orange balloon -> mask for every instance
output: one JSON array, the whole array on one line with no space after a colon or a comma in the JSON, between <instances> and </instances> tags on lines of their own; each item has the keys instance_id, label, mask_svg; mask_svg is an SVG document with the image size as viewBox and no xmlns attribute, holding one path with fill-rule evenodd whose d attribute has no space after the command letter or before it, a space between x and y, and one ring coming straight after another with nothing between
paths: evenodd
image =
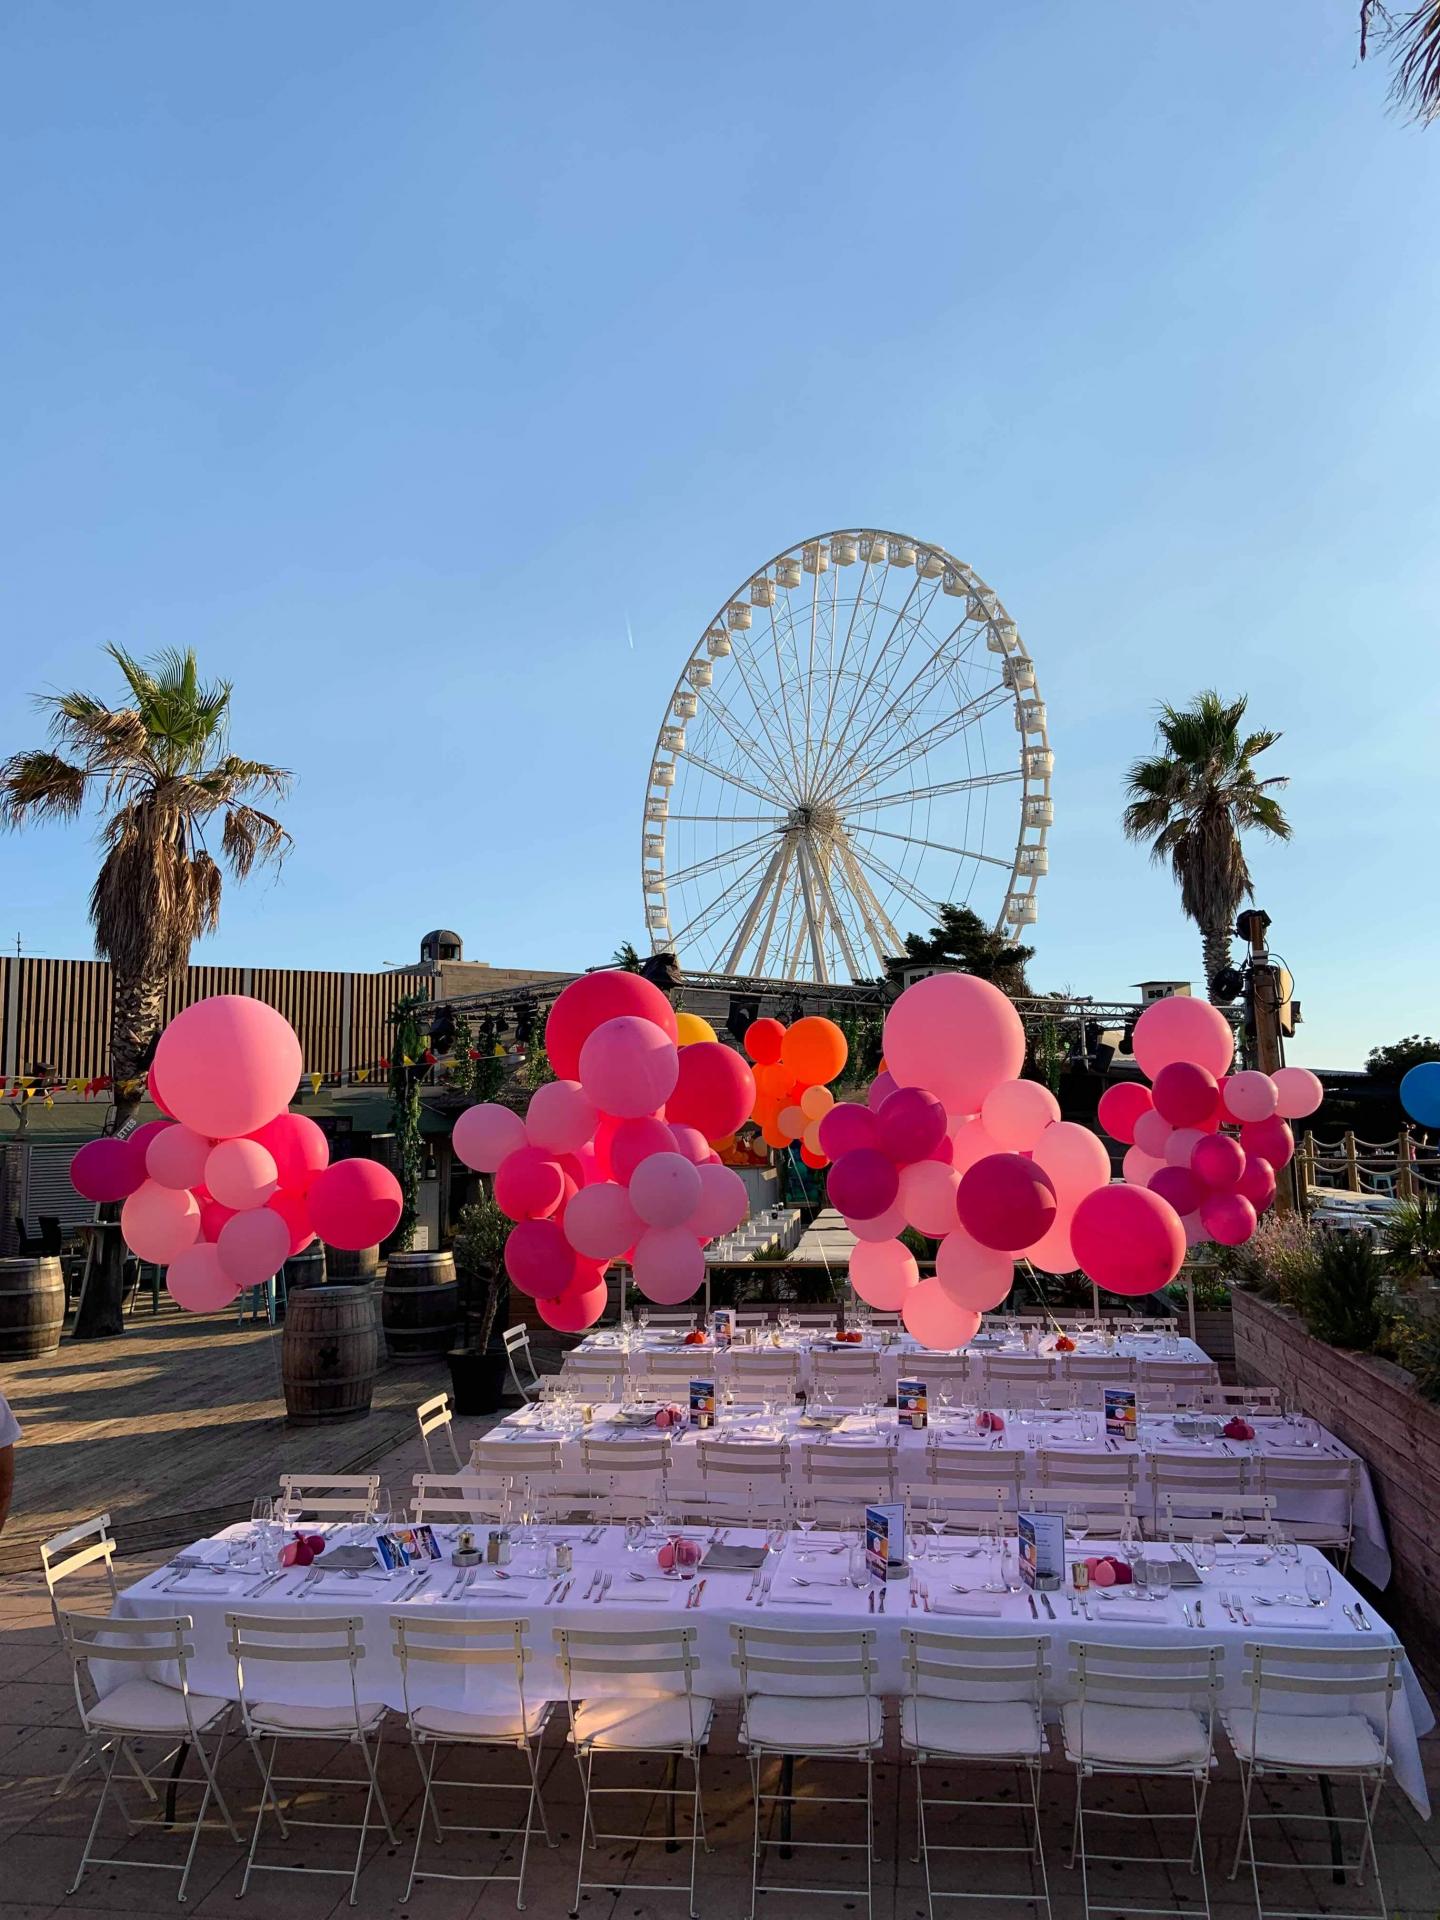
<instances>
[{"instance_id":1,"label":"orange balloon","mask_svg":"<svg viewBox=\"0 0 1440 1920\"><path fill-rule=\"evenodd\" d=\"M783 1150L789 1143L789 1137L778 1131L772 1123L768 1122L761 1129L763 1138L768 1146L777 1150Z\"/></svg>"},{"instance_id":2,"label":"orange balloon","mask_svg":"<svg viewBox=\"0 0 1440 1920\"><path fill-rule=\"evenodd\" d=\"M756 1065L753 1071L758 1094L781 1096L789 1092L794 1078L793 1070L780 1062Z\"/></svg>"},{"instance_id":3,"label":"orange balloon","mask_svg":"<svg viewBox=\"0 0 1440 1920\"><path fill-rule=\"evenodd\" d=\"M836 1023L822 1016L806 1016L787 1029L780 1059L792 1076L806 1086L828 1082L837 1077L847 1063L848 1049L844 1034Z\"/></svg>"},{"instance_id":4,"label":"orange balloon","mask_svg":"<svg viewBox=\"0 0 1440 1920\"><path fill-rule=\"evenodd\" d=\"M816 1085L807 1088L801 1096L798 1103L807 1118L812 1121L818 1121L835 1103L834 1096L826 1086Z\"/></svg>"},{"instance_id":5,"label":"orange balloon","mask_svg":"<svg viewBox=\"0 0 1440 1920\"><path fill-rule=\"evenodd\" d=\"M813 1154L821 1154L822 1159L829 1157L822 1155L819 1140L819 1120L810 1120L804 1128L802 1137L805 1148Z\"/></svg>"},{"instance_id":6,"label":"orange balloon","mask_svg":"<svg viewBox=\"0 0 1440 1920\"><path fill-rule=\"evenodd\" d=\"M728 1152L733 1151L736 1141L736 1135L732 1132L710 1142L713 1149L723 1157Z\"/></svg>"},{"instance_id":7,"label":"orange balloon","mask_svg":"<svg viewBox=\"0 0 1440 1920\"><path fill-rule=\"evenodd\" d=\"M786 1106L780 1109L777 1121L777 1130L783 1132L791 1140L803 1134L806 1124L806 1118L802 1110L797 1106Z\"/></svg>"},{"instance_id":8,"label":"orange balloon","mask_svg":"<svg viewBox=\"0 0 1440 1920\"><path fill-rule=\"evenodd\" d=\"M822 1154L818 1155L813 1153L807 1146L802 1146L800 1152L801 1161L807 1166L814 1169L821 1169L829 1164L828 1158Z\"/></svg>"},{"instance_id":9,"label":"orange balloon","mask_svg":"<svg viewBox=\"0 0 1440 1920\"><path fill-rule=\"evenodd\" d=\"M777 1098L761 1095L756 1100L752 1115L753 1121L763 1129L767 1126L774 1127L780 1110L780 1104Z\"/></svg>"}]
</instances>

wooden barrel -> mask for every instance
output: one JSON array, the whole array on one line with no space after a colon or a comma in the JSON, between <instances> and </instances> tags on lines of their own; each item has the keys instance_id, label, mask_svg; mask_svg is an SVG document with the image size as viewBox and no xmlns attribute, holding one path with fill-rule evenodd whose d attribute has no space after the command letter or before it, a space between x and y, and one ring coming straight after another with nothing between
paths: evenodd
<instances>
[{"instance_id":1,"label":"wooden barrel","mask_svg":"<svg viewBox=\"0 0 1440 1920\"><path fill-rule=\"evenodd\" d=\"M326 1252L326 1273L329 1281L353 1281L373 1279L377 1275L379 1266L379 1250L378 1246L355 1250L329 1248Z\"/></svg>"},{"instance_id":2,"label":"wooden barrel","mask_svg":"<svg viewBox=\"0 0 1440 1920\"><path fill-rule=\"evenodd\" d=\"M450 1252L416 1251L388 1255L382 1297L382 1322L390 1358L398 1362L423 1362L444 1356L454 1344L460 1317L454 1258Z\"/></svg>"},{"instance_id":3,"label":"wooden barrel","mask_svg":"<svg viewBox=\"0 0 1440 1920\"><path fill-rule=\"evenodd\" d=\"M55 1352L59 1346L66 1304L65 1284L60 1260L53 1256L0 1257L0 1359L14 1360L39 1357Z\"/></svg>"},{"instance_id":4,"label":"wooden barrel","mask_svg":"<svg viewBox=\"0 0 1440 1920\"><path fill-rule=\"evenodd\" d=\"M287 1295L297 1290L325 1285L327 1271L326 1248L318 1240L284 1263L284 1272Z\"/></svg>"},{"instance_id":5,"label":"wooden barrel","mask_svg":"<svg viewBox=\"0 0 1440 1920\"><path fill-rule=\"evenodd\" d=\"M370 1286L307 1286L291 1296L282 1337L282 1380L289 1424L314 1425L364 1416L369 1411L379 1362L379 1344Z\"/></svg>"}]
</instances>

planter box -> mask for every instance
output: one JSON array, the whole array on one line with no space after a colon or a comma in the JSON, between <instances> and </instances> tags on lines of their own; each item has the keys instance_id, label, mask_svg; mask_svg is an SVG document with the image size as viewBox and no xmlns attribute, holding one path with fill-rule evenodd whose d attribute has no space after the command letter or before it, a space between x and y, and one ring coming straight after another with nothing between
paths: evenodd
<instances>
[{"instance_id":1,"label":"planter box","mask_svg":"<svg viewBox=\"0 0 1440 1920\"><path fill-rule=\"evenodd\" d=\"M1236 1343L1232 1308L1203 1309L1197 1307L1195 1314L1195 1336L1198 1344L1219 1366L1222 1380L1230 1382L1235 1378ZM1179 1315L1181 1330L1186 1330L1186 1316L1183 1308Z\"/></svg>"}]
</instances>

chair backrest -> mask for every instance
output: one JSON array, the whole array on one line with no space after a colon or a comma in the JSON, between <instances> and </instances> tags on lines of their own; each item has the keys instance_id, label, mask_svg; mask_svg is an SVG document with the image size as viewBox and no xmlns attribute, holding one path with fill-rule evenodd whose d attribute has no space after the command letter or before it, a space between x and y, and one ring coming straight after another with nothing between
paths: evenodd
<instances>
[{"instance_id":1,"label":"chair backrest","mask_svg":"<svg viewBox=\"0 0 1440 1920\"><path fill-rule=\"evenodd\" d=\"M1000 1635L970 1636L907 1628L901 1628L902 1671L907 1693L912 1698L982 1701L1026 1700L1039 1712L1046 1678L1049 1642L1044 1637Z\"/></svg>"},{"instance_id":2,"label":"chair backrest","mask_svg":"<svg viewBox=\"0 0 1440 1920\"><path fill-rule=\"evenodd\" d=\"M1109 1485L1084 1481L1067 1484L1058 1482L1028 1486L1022 1491L1021 1503L1023 1510L1063 1514L1069 1509L1082 1509L1089 1515L1091 1531L1101 1538L1117 1538L1124 1528L1136 1519L1136 1497L1134 1489L1117 1484Z\"/></svg>"},{"instance_id":3,"label":"chair backrest","mask_svg":"<svg viewBox=\"0 0 1440 1920\"><path fill-rule=\"evenodd\" d=\"M188 1661L194 1657L193 1622L190 1616L162 1616L133 1619L83 1614L57 1609L56 1618L62 1642L70 1658L77 1705L83 1725L89 1730L93 1701L86 1699L86 1684L97 1697L99 1693L89 1669L93 1662L140 1668L161 1665L174 1670L173 1685L184 1702L185 1717L193 1739L195 1726L190 1700Z\"/></svg>"},{"instance_id":4,"label":"chair backrest","mask_svg":"<svg viewBox=\"0 0 1440 1920\"><path fill-rule=\"evenodd\" d=\"M1384 1777L1390 1751L1393 1702L1401 1684L1401 1649L1395 1645L1368 1646L1348 1639L1339 1647L1278 1645L1247 1642L1244 1649L1246 1664L1240 1679L1249 1691L1251 1752L1259 1751L1257 1722L1261 1713L1323 1712L1322 1701L1334 1701L1334 1713L1363 1712L1376 1731L1382 1752L1373 1763L1373 1777ZM1316 1771L1324 1771L1324 1759L1317 1756Z\"/></svg>"},{"instance_id":5,"label":"chair backrest","mask_svg":"<svg viewBox=\"0 0 1440 1920\"><path fill-rule=\"evenodd\" d=\"M730 1629L735 1648L731 1661L738 1670L741 1695L782 1694L811 1698L818 1695L857 1694L871 1695L878 1664L874 1656L875 1631L857 1628L813 1631L733 1623Z\"/></svg>"},{"instance_id":6,"label":"chair backrest","mask_svg":"<svg viewBox=\"0 0 1440 1920\"><path fill-rule=\"evenodd\" d=\"M1245 1539L1269 1539L1274 1529L1274 1497L1252 1493L1212 1495L1201 1489L1188 1489L1178 1492L1172 1489L1163 1495L1163 1511L1156 1515L1157 1529L1168 1542L1192 1540L1201 1535L1215 1537L1221 1535L1223 1519L1227 1513L1237 1514L1245 1523Z\"/></svg>"},{"instance_id":7,"label":"chair backrest","mask_svg":"<svg viewBox=\"0 0 1440 1920\"><path fill-rule=\"evenodd\" d=\"M847 1351L841 1349L814 1351L811 1360L811 1377L817 1393L828 1393L853 1401L878 1400L881 1396L881 1374L879 1356L872 1351Z\"/></svg>"},{"instance_id":8,"label":"chair backrest","mask_svg":"<svg viewBox=\"0 0 1440 1920\"><path fill-rule=\"evenodd\" d=\"M378 1473L347 1475L281 1474L278 1504L299 1510L302 1516L326 1517L359 1521L373 1517L379 1493L380 1477Z\"/></svg>"},{"instance_id":9,"label":"chair backrest","mask_svg":"<svg viewBox=\"0 0 1440 1920\"><path fill-rule=\"evenodd\" d=\"M928 1394L937 1396L943 1387L953 1394L964 1389L971 1377L973 1370L967 1355L930 1354L916 1359L909 1371L924 1379Z\"/></svg>"},{"instance_id":10,"label":"chair backrest","mask_svg":"<svg viewBox=\"0 0 1440 1920\"><path fill-rule=\"evenodd\" d=\"M1219 1410L1233 1410L1251 1407L1268 1412L1279 1407L1282 1401L1281 1389L1270 1386L1206 1386L1197 1404Z\"/></svg>"},{"instance_id":11,"label":"chair backrest","mask_svg":"<svg viewBox=\"0 0 1440 1920\"><path fill-rule=\"evenodd\" d=\"M530 1439L506 1441L483 1437L472 1440L469 1467L470 1475L513 1483L528 1479L532 1487L540 1486L544 1480L557 1480L563 1468L563 1445L559 1440Z\"/></svg>"},{"instance_id":12,"label":"chair backrest","mask_svg":"<svg viewBox=\"0 0 1440 1920\"><path fill-rule=\"evenodd\" d=\"M1013 1505L1021 1487L1028 1456L1018 1449L974 1449L946 1445L936 1439L926 1449L927 1479L939 1490L979 1487L1004 1489Z\"/></svg>"},{"instance_id":13,"label":"chair backrest","mask_svg":"<svg viewBox=\"0 0 1440 1920\"><path fill-rule=\"evenodd\" d=\"M1258 1492L1280 1495L1302 1492L1309 1494L1332 1494L1342 1497L1348 1511L1354 1500L1359 1480L1359 1460L1351 1458L1288 1456L1272 1456L1261 1453L1252 1461L1252 1477Z\"/></svg>"},{"instance_id":14,"label":"chair backrest","mask_svg":"<svg viewBox=\"0 0 1440 1920\"><path fill-rule=\"evenodd\" d=\"M54 1619L59 1628L59 1611L56 1600L56 1589L63 1581L90 1566L99 1566L108 1587L112 1603L119 1597L113 1566L116 1544L110 1532L110 1515L103 1513L88 1520L76 1523L42 1542L40 1548L41 1564Z\"/></svg>"},{"instance_id":15,"label":"chair backrest","mask_svg":"<svg viewBox=\"0 0 1440 1920\"><path fill-rule=\"evenodd\" d=\"M536 1368L530 1344L528 1328L522 1323L502 1330L502 1341L512 1383L524 1399L528 1400L540 1390L540 1376ZM522 1359L529 1374L529 1380L522 1379L517 1363Z\"/></svg>"},{"instance_id":16,"label":"chair backrest","mask_svg":"<svg viewBox=\"0 0 1440 1920\"><path fill-rule=\"evenodd\" d=\"M461 1469L461 1462L453 1431L451 1406L448 1394L442 1392L417 1406L417 1417L427 1469L431 1474L437 1471L432 1440L434 1435L442 1435L449 1452L451 1467L458 1473Z\"/></svg>"},{"instance_id":17,"label":"chair backrest","mask_svg":"<svg viewBox=\"0 0 1440 1920\"><path fill-rule=\"evenodd\" d=\"M393 1652L400 1666L406 1715L412 1726L416 1705L437 1704L412 1698L411 1668L489 1669L498 1680L508 1676L514 1681L518 1726L527 1727L525 1675L530 1656L525 1638L527 1622L519 1618L440 1619L433 1616L392 1614L389 1622L394 1633ZM464 1674L451 1671L438 1676L446 1683L439 1704L445 1704L465 1686Z\"/></svg>"},{"instance_id":18,"label":"chair backrest","mask_svg":"<svg viewBox=\"0 0 1440 1920\"><path fill-rule=\"evenodd\" d=\"M1132 1385L1136 1377L1136 1363L1133 1357L1073 1353L1062 1356L1062 1376L1071 1381L1120 1386Z\"/></svg>"},{"instance_id":19,"label":"chair backrest","mask_svg":"<svg viewBox=\"0 0 1440 1920\"><path fill-rule=\"evenodd\" d=\"M643 1438L604 1440L581 1436L581 1463L586 1480L608 1504L608 1516L613 1522L642 1512L651 1500L666 1497L671 1460L669 1436L664 1433Z\"/></svg>"},{"instance_id":20,"label":"chair backrest","mask_svg":"<svg viewBox=\"0 0 1440 1920\"><path fill-rule=\"evenodd\" d=\"M593 1372L618 1373L625 1371L625 1355L623 1350L612 1346L592 1349L573 1349L565 1354L562 1364L562 1370L567 1373L586 1374Z\"/></svg>"},{"instance_id":21,"label":"chair backrest","mask_svg":"<svg viewBox=\"0 0 1440 1920\"><path fill-rule=\"evenodd\" d=\"M1090 1706L1153 1706L1160 1703L1186 1706L1199 1714L1206 1729L1207 1751L1205 1761L1187 1762L1185 1767L1207 1776L1223 1660L1223 1647L1185 1642L1177 1645L1148 1647L1079 1641L1071 1643L1072 1666L1070 1677L1079 1708L1079 1750L1085 1750L1085 1716ZM1136 1755L1136 1770L1144 1771L1143 1756Z\"/></svg>"},{"instance_id":22,"label":"chair backrest","mask_svg":"<svg viewBox=\"0 0 1440 1920\"><path fill-rule=\"evenodd\" d=\"M1023 1355L991 1355L984 1357L979 1386L981 1393L997 1404L1034 1406L1042 1389L1052 1386L1056 1378L1055 1363L1047 1356Z\"/></svg>"},{"instance_id":23,"label":"chair backrest","mask_svg":"<svg viewBox=\"0 0 1440 1920\"><path fill-rule=\"evenodd\" d=\"M740 1442L701 1436L696 1448L702 1478L710 1504L734 1508L758 1520L777 1517L784 1512L790 1478L790 1452L786 1442Z\"/></svg>"},{"instance_id":24,"label":"chair backrest","mask_svg":"<svg viewBox=\"0 0 1440 1920\"><path fill-rule=\"evenodd\" d=\"M345 1664L348 1670L348 1698L357 1732L362 1725L357 1676L359 1664L365 1656L365 1646L360 1637L364 1623L359 1617L294 1614L281 1617L226 1612L225 1619L229 1634L228 1649L235 1663L237 1693L247 1734L263 1731L250 1716L256 1699L285 1701L284 1680L266 1675L255 1684L255 1670L278 1665L303 1668L305 1692L313 1698L315 1667Z\"/></svg>"},{"instance_id":25,"label":"chair backrest","mask_svg":"<svg viewBox=\"0 0 1440 1920\"><path fill-rule=\"evenodd\" d=\"M798 1384L800 1369L800 1355L794 1350L758 1348L732 1351L728 1365L728 1375L735 1392L755 1391L763 1397L773 1397L778 1394L789 1394L792 1398Z\"/></svg>"},{"instance_id":26,"label":"chair backrest","mask_svg":"<svg viewBox=\"0 0 1440 1920\"><path fill-rule=\"evenodd\" d=\"M1220 1384L1218 1369L1214 1364L1158 1359L1141 1359L1138 1364L1138 1380L1141 1388L1162 1386L1188 1390L1198 1397L1207 1390Z\"/></svg>"},{"instance_id":27,"label":"chair backrest","mask_svg":"<svg viewBox=\"0 0 1440 1920\"><path fill-rule=\"evenodd\" d=\"M1154 1511L1159 1514L1164 1496L1173 1492L1179 1504L1192 1497L1204 1501L1224 1502L1246 1490L1250 1465L1243 1457L1158 1454L1151 1457L1147 1475Z\"/></svg>"},{"instance_id":28,"label":"chair backrest","mask_svg":"<svg viewBox=\"0 0 1440 1920\"><path fill-rule=\"evenodd\" d=\"M1139 1457L1134 1455L1040 1448L1035 1455L1040 1485L1062 1483L1068 1486L1087 1485L1128 1490L1136 1487L1139 1479Z\"/></svg>"},{"instance_id":29,"label":"chair backrest","mask_svg":"<svg viewBox=\"0 0 1440 1920\"><path fill-rule=\"evenodd\" d=\"M895 1499L898 1447L894 1440L878 1440L874 1442L842 1447L810 1446L800 1449L801 1466L800 1487L828 1512L838 1505L852 1511L858 1500L871 1504Z\"/></svg>"},{"instance_id":30,"label":"chair backrest","mask_svg":"<svg viewBox=\"0 0 1440 1920\"><path fill-rule=\"evenodd\" d=\"M694 1627L669 1626L623 1632L566 1627L554 1629L572 1727L578 1706L592 1691L614 1694L638 1683L653 1693L657 1683L665 1692L683 1692L689 1709L692 1740L698 1738L704 1722L704 1708L698 1708L692 1679L698 1666Z\"/></svg>"},{"instance_id":31,"label":"chair backrest","mask_svg":"<svg viewBox=\"0 0 1440 1920\"><path fill-rule=\"evenodd\" d=\"M619 1355L610 1357L611 1366L590 1365L573 1369L565 1364L559 1376L549 1376L542 1383L542 1392L547 1395L556 1389L556 1381L562 1383L565 1390L579 1392L597 1403L622 1401L626 1374Z\"/></svg>"},{"instance_id":32,"label":"chair backrest","mask_svg":"<svg viewBox=\"0 0 1440 1920\"><path fill-rule=\"evenodd\" d=\"M484 1482L473 1476L440 1474L418 1474L412 1480L416 1490L412 1500L413 1517L418 1524L433 1522L453 1523L490 1521L498 1518L503 1497L503 1489L498 1481Z\"/></svg>"}]
</instances>

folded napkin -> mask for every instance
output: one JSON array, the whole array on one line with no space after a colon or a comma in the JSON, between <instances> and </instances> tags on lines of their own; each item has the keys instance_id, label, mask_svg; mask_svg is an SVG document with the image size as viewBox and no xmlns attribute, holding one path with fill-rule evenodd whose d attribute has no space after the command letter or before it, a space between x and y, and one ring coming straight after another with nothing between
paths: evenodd
<instances>
[{"instance_id":1,"label":"folded napkin","mask_svg":"<svg viewBox=\"0 0 1440 1920\"><path fill-rule=\"evenodd\" d=\"M167 1597L178 1599L207 1595L234 1597L245 1584L256 1584L261 1576L256 1571L247 1574L203 1581L197 1577L186 1580L167 1590Z\"/></svg>"},{"instance_id":2,"label":"folded napkin","mask_svg":"<svg viewBox=\"0 0 1440 1920\"><path fill-rule=\"evenodd\" d=\"M1126 1602L1102 1603L1095 1618L1106 1619L1113 1618L1151 1624L1170 1624L1168 1617L1168 1603L1157 1603L1138 1604Z\"/></svg>"},{"instance_id":3,"label":"folded napkin","mask_svg":"<svg viewBox=\"0 0 1440 1920\"><path fill-rule=\"evenodd\" d=\"M935 1613L976 1617L999 1617L1001 1613L1000 1595L970 1594L947 1596L938 1596L931 1593L928 1611Z\"/></svg>"},{"instance_id":4,"label":"folded napkin","mask_svg":"<svg viewBox=\"0 0 1440 1920\"><path fill-rule=\"evenodd\" d=\"M674 1594L682 1588L688 1592L693 1590L691 1583L676 1581L651 1584L626 1581L613 1584L604 1597L605 1602L653 1604L669 1604Z\"/></svg>"}]
</instances>

